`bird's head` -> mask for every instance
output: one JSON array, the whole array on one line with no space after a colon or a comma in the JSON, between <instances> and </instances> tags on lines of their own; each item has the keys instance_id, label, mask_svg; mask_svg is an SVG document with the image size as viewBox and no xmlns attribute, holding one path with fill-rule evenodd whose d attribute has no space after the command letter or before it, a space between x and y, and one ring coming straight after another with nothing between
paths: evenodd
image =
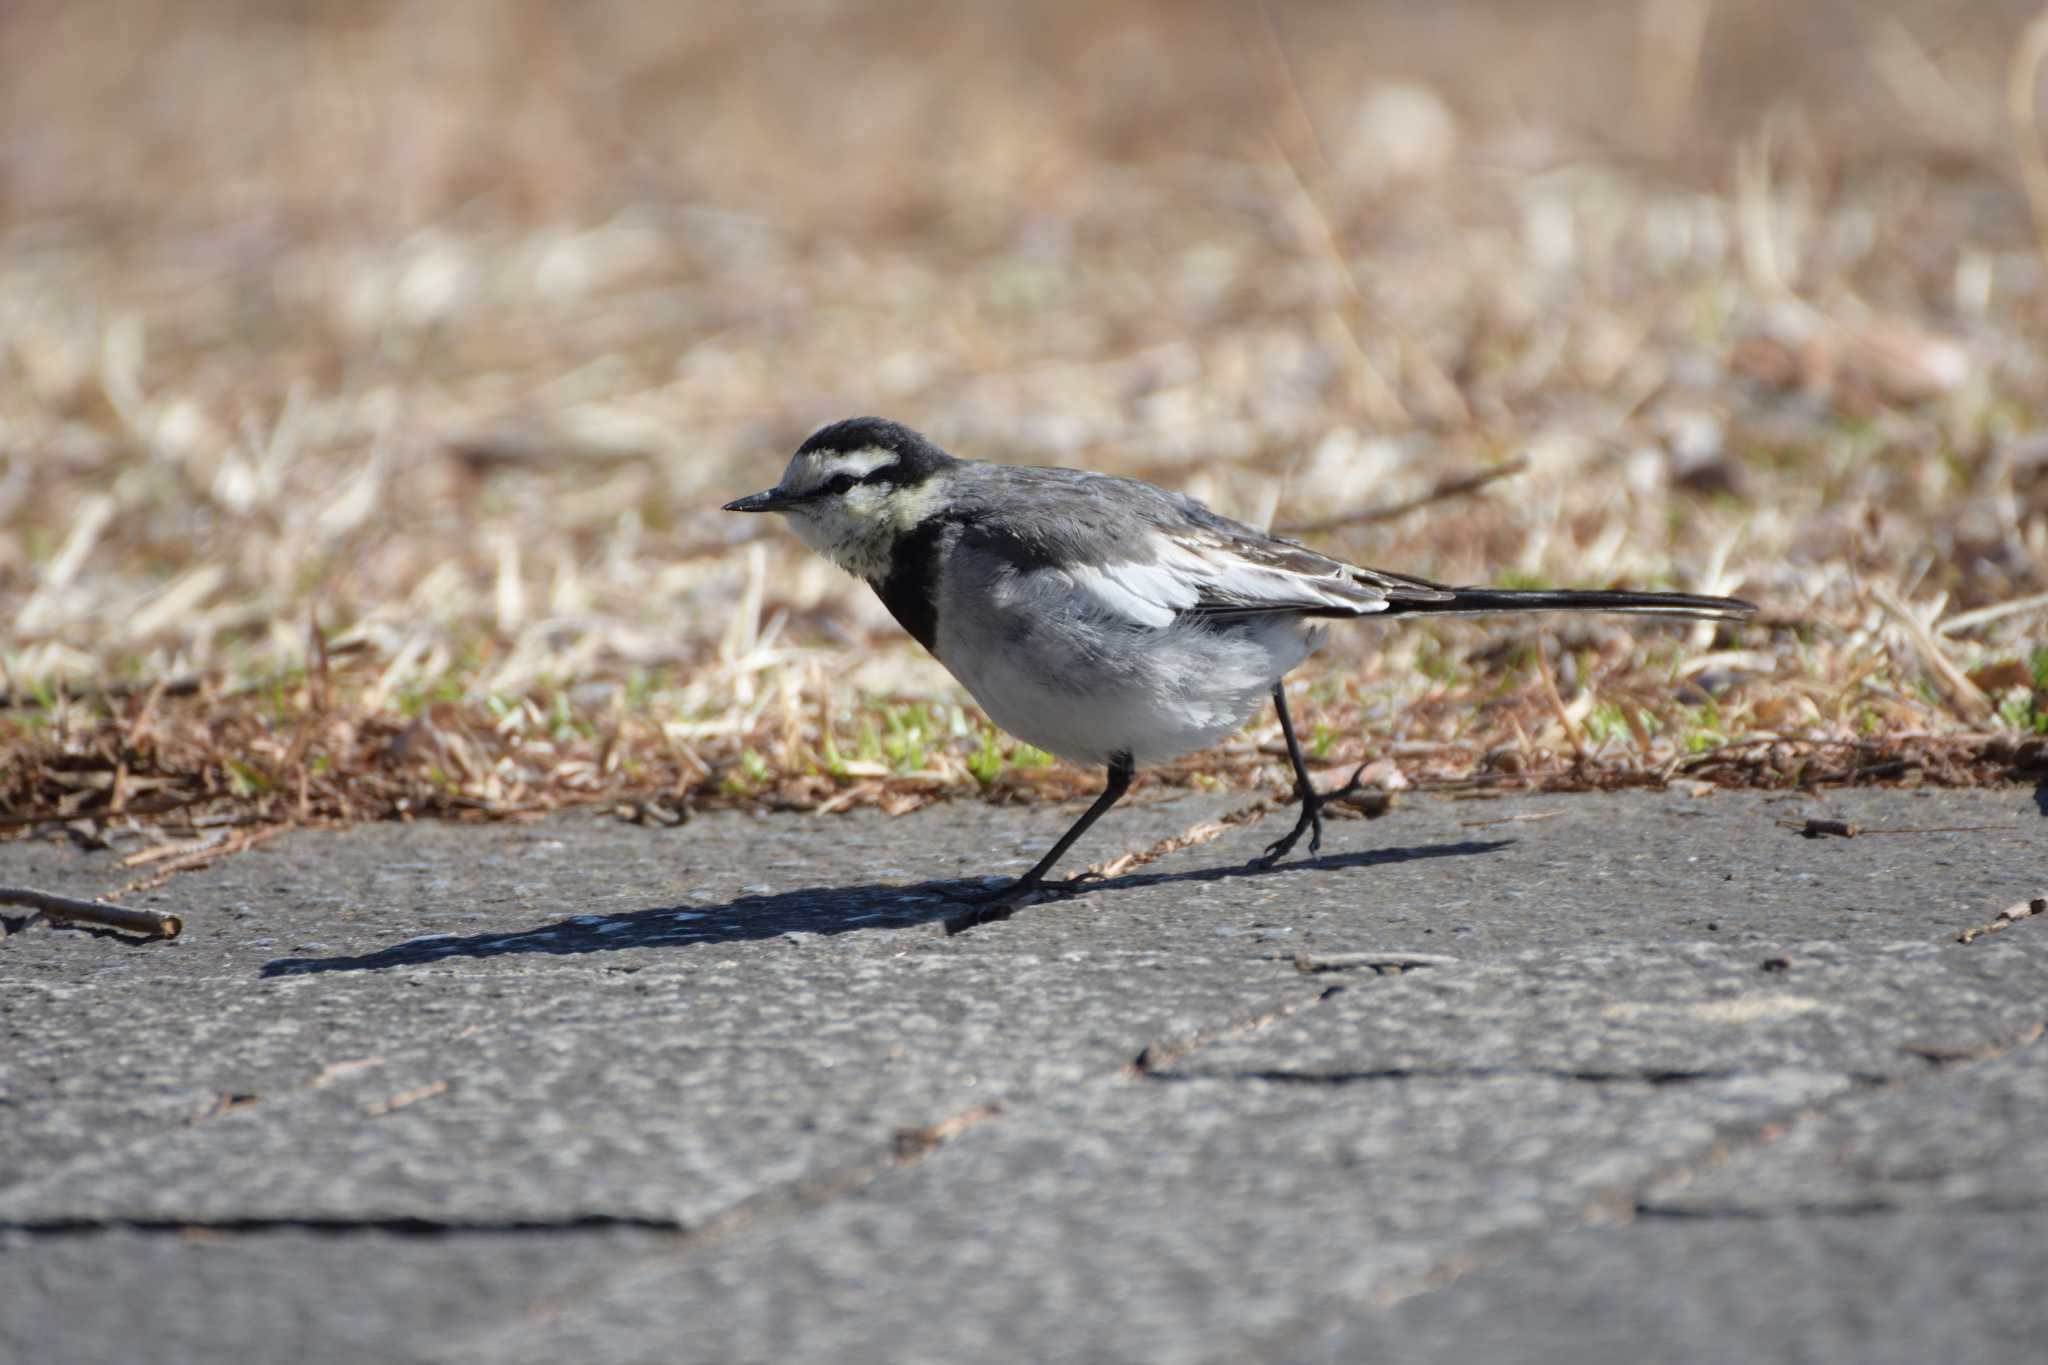
<instances>
[{"instance_id":1,"label":"bird's head","mask_svg":"<svg viewBox=\"0 0 2048 1365\"><path fill-rule=\"evenodd\" d=\"M886 575L891 546L931 514L938 492L935 478L956 461L914 430L880 418L861 417L830 424L811 435L793 455L776 487L726 503L724 511L782 513L804 544L856 575L872 578Z\"/></svg>"}]
</instances>

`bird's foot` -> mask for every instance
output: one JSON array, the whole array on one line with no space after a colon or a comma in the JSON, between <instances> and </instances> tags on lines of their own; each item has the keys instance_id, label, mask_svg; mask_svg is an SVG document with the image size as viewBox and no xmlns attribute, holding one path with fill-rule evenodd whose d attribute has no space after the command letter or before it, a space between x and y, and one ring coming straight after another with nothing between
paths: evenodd
<instances>
[{"instance_id":1,"label":"bird's foot","mask_svg":"<svg viewBox=\"0 0 2048 1365\"><path fill-rule=\"evenodd\" d=\"M1368 765L1362 762L1343 786L1327 793L1318 793L1305 785L1301 795L1302 812L1294 828L1286 835L1271 844L1248 865L1260 870L1269 869L1294 849L1304 833L1310 834L1309 852L1312 856L1320 851L1323 832L1322 808L1327 804L1349 800L1366 789L1360 780Z\"/></svg>"},{"instance_id":2,"label":"bird's foot","mask_svg":"<svg viewBox=\"0 0 2048 1365\"><path fill-rule=\"evenodd\" d=\"M1067 878L1051 879L1023 877L1000 882L992 878L973 882L930 885L919 889L951 901L966 904L983 904L1007 900L1050 899L1074 894L1106 879L1099 872L1083 871Z\"/></svg>"},{"instance_id":3,"label":"bird's foot","mask_svg":"<svg viewBox=\"0 0 2048 1365\"><path fill-rule=\"evenodd\" d=\"M923 892L936 895L946 901L964 904L985 904L1004 896L1016 885L1015 881L998 881L992 877L971 882L933 884L918 888Z\"/></svg>"},{"instance_id":4,"label":"bird's foot","mask_svg":"<svg viewBox=\"0 0 2048 1365\"><path fill-rule=\"evenodd\" d=\"M944 921L949 936L980 925L1007 920L1020 908L1078 894L1088 887L1106 880L1100 873L1084 871L1067 878L1054 880L1022 878L1002 884L939 889L939 895L972 907Z\"/></svg>"}]
</instances>

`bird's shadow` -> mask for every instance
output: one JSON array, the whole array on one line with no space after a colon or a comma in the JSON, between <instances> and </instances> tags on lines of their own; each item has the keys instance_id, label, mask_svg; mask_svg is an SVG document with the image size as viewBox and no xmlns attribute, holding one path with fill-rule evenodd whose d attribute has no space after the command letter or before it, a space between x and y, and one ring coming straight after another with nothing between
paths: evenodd
<instances>
[{"instance_id":1,"label":"bird's shadow","mask_svg":"<svg viewBox=\"0 0 2048 1365\"><path fill-rule=\"evenodd\" d=\"M961 913L961 882L937 882L911 885L870 884L810 887L780 893L744 896L722 904L663 907L612 915L578 915L532 929L462 936L436 935L416 937L358 956L277 959L263 965L261 976L274 977L328 972L371 971L464 958L484 958L512 954L574 955L670 945L689 947L768 939L794 933L826 935L905 927L946 920ZM1232 865L1169 873L1134 873L1085 885L1072 893L1070 900L1160 885L1389 865L1421 859L1480 855L1509 846L1514 840L1467 841L1375 850L1313 858L1272 868Z\"/></svg>"}]
</instances>

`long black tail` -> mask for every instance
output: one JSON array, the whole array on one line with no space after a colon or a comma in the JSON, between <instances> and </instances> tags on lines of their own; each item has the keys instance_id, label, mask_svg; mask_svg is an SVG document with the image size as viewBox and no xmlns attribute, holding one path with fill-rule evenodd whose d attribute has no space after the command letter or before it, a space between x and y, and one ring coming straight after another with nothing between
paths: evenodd
<instances>
[{"instance_id":1,"label":"long black tail","mask_svg":"<svg viewBox=\"0 0 2048 1365\"><path fill-rule=\"evenodd\" d=\"M1389 600L1385 614L1464 614L1561 611L1590 611L1691 618L1737 620L1755 613L1756 605L1739 599L1684 594L1623 591L1526 590L1473 587L1451 588L1452 598L1441 600Z\"/></svg>"}]
</instances>

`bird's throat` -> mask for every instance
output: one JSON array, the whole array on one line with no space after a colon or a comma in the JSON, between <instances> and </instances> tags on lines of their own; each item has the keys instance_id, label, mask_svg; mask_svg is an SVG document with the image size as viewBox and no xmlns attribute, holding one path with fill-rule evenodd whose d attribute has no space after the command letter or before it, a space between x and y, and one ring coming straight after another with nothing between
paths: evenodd
<instances>
[{"instance_id":1,"label":"bird's throat","mask_svg":"<svg viewBox=\"0 0 2048 1365\"><path fill-rule=\"evenodd\" d=\"M886 576L889 564L889 537L882 528L848 523L826 524L809 518L791 517L789 521L793 531L807 547L854 576L874 580Z\"/></svg>"}]
</instances>

